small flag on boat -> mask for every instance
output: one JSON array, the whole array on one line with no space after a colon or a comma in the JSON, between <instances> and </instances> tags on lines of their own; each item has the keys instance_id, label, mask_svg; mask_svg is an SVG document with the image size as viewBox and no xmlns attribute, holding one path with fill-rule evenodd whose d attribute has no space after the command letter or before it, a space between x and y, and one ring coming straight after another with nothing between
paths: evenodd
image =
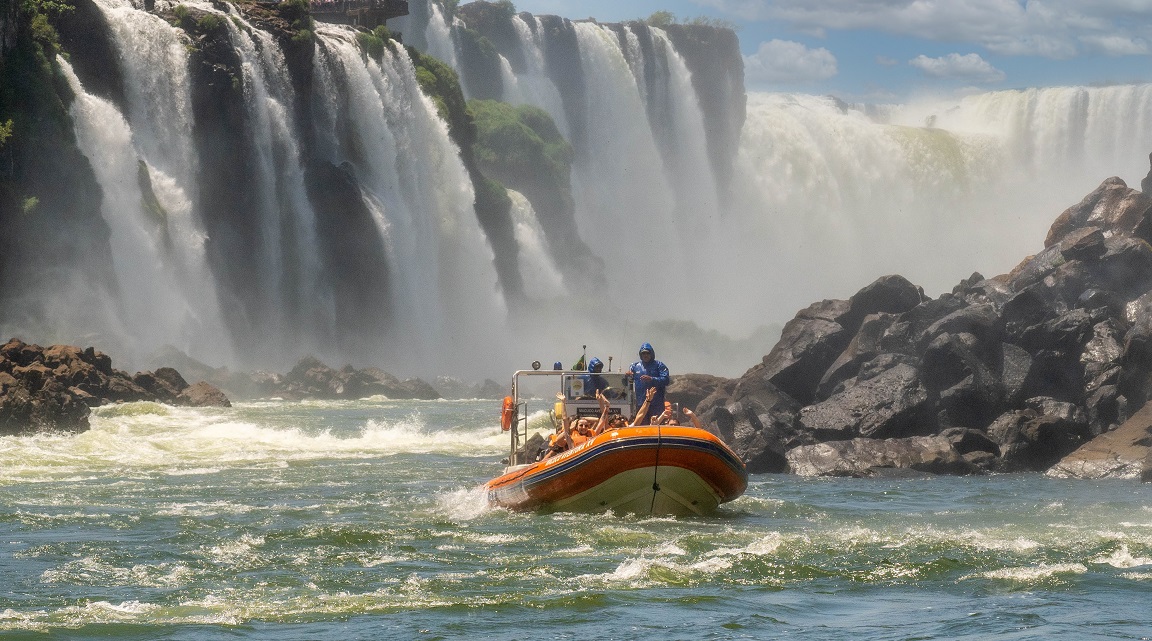
<instances>
[{"instance_id":1,"label":"small flag on boat","mask_svg":"<svg viewBox=\"0 0 1152 641\"><path fill-rule=\"evenodd\" d=\"M575 365L573 365L571 369L574 371L583 371L587 369L586 361L584 355L582 355Z\"/></svg>"}]
</instances>

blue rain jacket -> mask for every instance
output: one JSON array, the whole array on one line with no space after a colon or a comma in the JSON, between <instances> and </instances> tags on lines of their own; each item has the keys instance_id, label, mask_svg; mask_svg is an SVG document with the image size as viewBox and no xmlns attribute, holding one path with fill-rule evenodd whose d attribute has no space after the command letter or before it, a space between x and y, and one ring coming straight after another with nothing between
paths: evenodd
<instances>
[{"instance_id":1,"label":"blue rain jacket","mask_svg":"<svg viewBox=\"0 0 1152 641\"><path fill-rule=\"evenodd\" d=\"M656 417L663 412L665 399L665 389L670 381L669 371L665 364L655 358L655 352L650 343L644 343L638 351L652 351L653 359L646 364L641 359L630 366L629 371L632 377L637 408L643 403L647 389L654 386L657 390L648 410L648 417ZM645 374L653 378L648 381L641 380L641 376Z\"/></svg>"}]
</instances>

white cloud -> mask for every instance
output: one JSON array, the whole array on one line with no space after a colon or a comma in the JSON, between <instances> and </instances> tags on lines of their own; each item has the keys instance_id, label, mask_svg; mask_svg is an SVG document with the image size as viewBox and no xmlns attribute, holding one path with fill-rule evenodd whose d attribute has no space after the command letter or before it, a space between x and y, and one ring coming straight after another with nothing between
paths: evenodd
<instances>
[{"instance_id":1,"label":"white cloud","mask_svg":"<svg viewBox=\"0 0 1152 641\"><path fill-rule=\"evenodd\" d=\"M1141 55L1147 55L1149 51L1148 43L1144 40L1139 38L1132 38L1116 35L1095 35L1081 37L1081 42L1091 50L1096 51L1112 56Z\"/></svg>"},{"instance_id":2,"label":"white cloud","mask_svg":"<svg viewBox=\"0 0 1152 641\"><path fill-rule=\"evenodd\" d=\"M820 34L830 30L870 29L905 36L945 42L973 42L1004 55L1031 55L1057 59L1069 58L1086 51L1103 52L1112 55L1149 54L1148 38L1152 31L1152 1L1144 0L694 0L696 4L711 7L743 19L781 21L804 33Z\"/></svg>"},{"instance_id":3,"label":"white cloud","mask_svg":"<svg viewBox=\"0 0 1152 641\"><path fill-rule=\"evenodd\" d=\"M811 49L799 42L779 40L774 39L760 44L757 53L745 57L745 77L751 83L785 84L810 83L834 77L838 73L836 57L825 48Z\"/></svg>"},{"instance_id":4,"label":"white cloud","mask_svg":"<svg viewBox=\"0 0 1152 641\"><path fill-rule=\"evenodd\" d=\"M991 65L977 54L973 53L964 55L953 53L937 58L931 58L921 55L909 61L910 65L919 69L925 74L933 77L953 79L961 79L979 82L999 82L1005 79L1005 74Z\"/></svg>"}]
</instances>

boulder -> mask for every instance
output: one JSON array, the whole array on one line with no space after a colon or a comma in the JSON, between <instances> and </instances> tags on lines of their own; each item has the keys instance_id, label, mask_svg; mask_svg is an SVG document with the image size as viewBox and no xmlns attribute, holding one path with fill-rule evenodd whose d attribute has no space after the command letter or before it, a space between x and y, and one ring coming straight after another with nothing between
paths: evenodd
<instances>
[{"instance_id":1,"label":"boulder","mask_svg":"<svg viewBox=\"0 0 1152 641\"><path fill-rule=\"evenodd\" d=\"M730 379L704 374L680 374L673 377L666 390L665 398L669 402L690 408L698 408L702 401L723 387Z\"/></svg>"},{"instance_id":2,"label":"boulder","mask_svg":"<svg viewBox=\"0 0 1152 641\"><path fill-rule=\"evenodd\" d=\"M176 404L193 407L231 407L231 403L225 394L218 388L205 381L201 381L186 387L180 391L175 400Z\"/></svg>"},{"instance_id":3,"label":"boulder","mask_svg":"<svg viewBox=\"0 0 1152 641\"><path fill-rule=\"evenodd\" d=\"M792 449L787 454L790 471L801 476L851 476L855 477L886 476L884 471L892 468L913 470L935 474L976 474L982 471L956 451L948 437L937 435L884 440L861 438L843 441L826 442Z\"/></svg>"},{"instance_id":4,"label":"boulder","mask_svg":"<svg viewBox=\"0 0 1152 641\"><path fill-rule=\"evenodd\" d=\"M1116 176L1105 180L1098 188L1088 195L1079 203L1070 207L1061 214L1052 225L1045 240L1045 248L1054 245L1074 231L1087 226L1094 226L1111 233L1131 236L1135 230L1152 209L1152 195L1129 189L1124 181Z\"/></svg>"},{"instance_id":5,"label":"boulder","mask_svg":"<svg viewBox=\"0 0 1152 641\"><path fill-rule=\"evenodd\" d=\"M896 275L888 275L880 278L860 290L849 299L848 311L837 321L850 332L856 332L862 322L867 316L880 313L899 314L909 311L927 299L922 288L916 286L902 276Z\"/></svg>"},{"instance_id":6,"label":"boulder","mask_svg":"<svg viewBox=\"0 0 1152 641\"><path fill-rule=\"evenodd\" d=\"M1141 478L1147 468L1147 461L1152 452L1152 404L1147 404L1117 429L1094 438L1063 458L1046 473L1051 476L1066 478L1096 479L1101 478Z\"/></svg>"},{"instance_id":7,"label":"boulder","mask_svg":"<svg viewBox=\"0 0 1152 641\"><path fill-rule=\"evenodd\" d=\"M879 313L866 316L861 323L858 331L850 343L824 374L818 385L815 401L823 401L843 389L843 383L857 375L862 365L873 359L881 353L880 341L887 330L898 317L894 314Z\"/></svg>"},{"instance_id":8,"label":"boulder","mask_svg":"<svg viewBox=\"0 0 1152 641\"><path fill-rule=\"evenodd\" d=\"M805 407L800 412L800 424L805 431L811 433L817 440L848 439L859 436L878 438L905 436L924 431L929 425L928 414L928 391L921 382L913 360L909 357L897 354L883 354L863 365L859 375L852 381L847 381L844 390L819 403Z\"/></svg>"},{"instance_id":9,"label":"boulder","mask_svg":"<svg viewBox=\"0 0 1152 641\"><path fill-rule=\"evenodd\" d=\"M783 453L790 447L811 442L796 430L796 416L799 406L791 397L778 389L765 377L747 375L735 383L731 392L719 391L701 402L696 411L704 426L715 433L743 459L750 473L785 472L788 466Z\"/></svg>"},{"instance_id":10,"label":"boulder","mask_svg":"<svg viewBox=\"0 0 1152 641\"><path fill-rule=\"evenodd\" d=\"M823 375L851 341L853 334L838 322L849 312L850 304L845 300L825 300L801 311L785 325L780 340L757 368L756 376L764 376L777 388L802 404L811 403Z\"/></svg>"},{"instance_id":11,"label":"boulder","mask_svg":"<svg viewBox=\"0 0 1152 641\"><path fill-rule=\"evenodd\" d=\"M1053 415L1043 415L1033 409L1009 411L997 418L987 430L989 436L999 447L1001 455L996 465L997 471L1006 472L1029 471L1045 471L1088 440L1087 428L1075 419L1071 420Z\"/></svg>"}]
</instances>

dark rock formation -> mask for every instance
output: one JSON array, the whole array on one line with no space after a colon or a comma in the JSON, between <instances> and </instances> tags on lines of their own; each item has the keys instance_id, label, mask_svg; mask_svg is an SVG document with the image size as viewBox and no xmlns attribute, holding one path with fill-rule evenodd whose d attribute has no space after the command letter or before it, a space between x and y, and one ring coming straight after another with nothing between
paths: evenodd
<instances>
[{"instance_id":1,"label":"dark rock formation","mask_svg":"<svg viewBox=\"0 0 1152 641\"><path fill-rule=\"evenodd\" d=\"M1040 254L1025 259L1008 274L987 279L976 273L939 298L927 299L906 280L886 276L847 300L825 300L801 311L784 329L780 342L738 381L724 384L702 404L701 416L757 470L788 468L804 474L863 474L893 466L948 473L1047 470L1096 437L1107 436L1152 398L1152 245L1152 197L1130 189L1119 178L1111 178L1055 220ZM1059 468L1062 475L1080 475L1100 456L1085 448L1089 462ZM1125 454L1124 473L1134 475L1141 451ZM937 439L948 435L953 453Z\"/></svg>"},{"instance_id":2,"label":"dark rock formation","mask_svg":"<svg viewBox=\"0 0 1152 641\"><path fill-rule=\"evenodd\" d=\"M401 381L394 376L375 368L358 370L348 365L339 370L331 368L314 357L303 358L288 374L274 382L272 394L295 399L309 398L328 399L358 399L379 395L395 399L423 399L430 400L440 398L440 394L430 385L418 378Z\"/></svg>"},{"instance_id":3,"label":"dark rock formation","mask_svg":"<svg viewBox=\"0 0 1152 641\"><path fill-rule=\"evenodd\" d=\"M229 400L220 390L204 381L190 387L178 372L171 368L161 368L153 372L139 372L133 376L113 368L109 356L90 348L56 345L45 348L13 339L0 347L0 434L21 434L47 430L82 432L87 430L90 408L112 402L151 401L188 406L230 406Z\"/></svg>"}]
</instances>

